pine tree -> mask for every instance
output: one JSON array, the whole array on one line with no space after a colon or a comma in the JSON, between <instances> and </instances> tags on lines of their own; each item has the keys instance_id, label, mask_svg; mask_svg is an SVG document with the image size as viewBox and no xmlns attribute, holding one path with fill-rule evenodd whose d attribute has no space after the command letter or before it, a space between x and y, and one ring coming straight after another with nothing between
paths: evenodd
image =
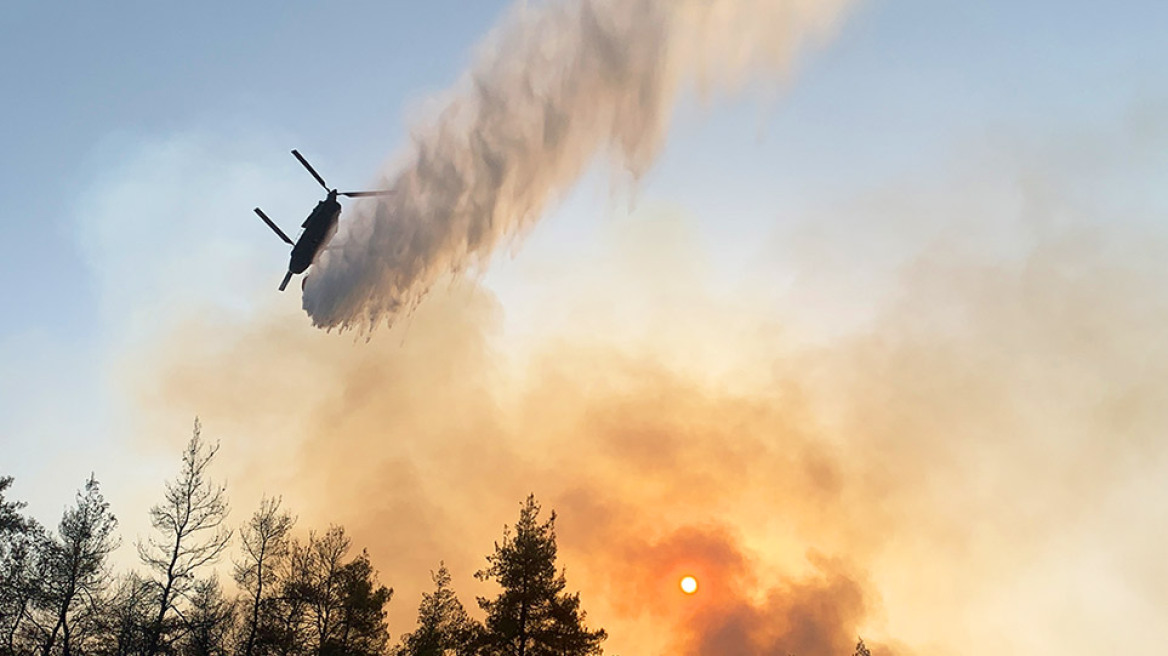
<instances>
[{"instance_id":1,"label":"pine tree","mask_svg":"<svg viewBox=\"0 0 1168 656\"><path fill-rule=\"evenodd\" d=\"M231 652L231 638L235 626L236 606L224 597L217 578L213 576L206 579L197 580L192 587L189 606L184 623L186 629L179 643L179 656L225 656Z\"/></svg>"},{"instance_id":2,"label":"pine tree","mask_svg":"<svg viewBox=\"0 0 1168 656\"><path fill-rule=\"evenodd\" d=\"M45 583L49 575L49 537L39 523L20 514L25 503L4 500L4 492L12 483L12 477L0 477L0 656L11 656L28 649L23 640L33 628L30 624L34 601L43 597Z\"/></svg>"},{"instance_id":3,"label":"pine tree","mask_svg":"<svg viewBox=\"0 0 1168 656\"><path fill-rule=\"evenodd\" d=\"M9 476L2 476L0 480L0 539L6 534L22 531L29 521L19 512L26 505L22 502L5 501L4 491L12 485L13 478Z\"/></svg>"},{"instance_id":4,"label":"pine tree","mask_svg":"<svg viewBox=\"0 0 1168 656\"><path fill-rule=\"evenodd\" d=\"M46 579L35 603L41 619L35 622L39 633L40 652L45 656L59 652L64 656L72 656L91 636L87 629L95 623L101 595L109 581L106 559L120 545L114 533L117 523L101 493L99 483L92 475L77 496L76 505L64 513L58 528L58 536L47 543Z\"/></svg>"},{"instance_id":5,"label":"pine tree","mask_svg":"<svg viewBox=\"0 0 1168 656\"><path fill-rule=\"evenodd\" d=\"M155 599L153 582L144 579L135 572L122 577L104 604L105 608L100 615L100 639L93 652L98 656L138 656L144 653L146 646L146 638L152 617Z\"/></svg>"},{"instance_id":6,"label":"pine tree","mask_svg":"<svg viewBox=\"0 0 1168 656\"><path fill-rule=\"evenodd\" d=\"M386 652L389 636L386 626L386 607L392 596L393 590L380 585L367 553L363 551L360 555L341 567L339 572L338 611L335 616L335 630L322 641L320 652L322 656L381 656Z\"/></svg>"},{"instance_id":7,"label":"pine tree","mask_svg":"<svg viewBox=\"0 0 1168 656\"><path fill-rule=\"evenodd\" d=\"M299 653L320 656L379 656L384 653L389 639L385 621L385 608L392 596L393 590L380 585L366 553L346 562L351 543L341 527L333 526L321 537L310 533L308 545L293 544L289 575L284 584L285 639L281 643L285 654Z\"/></svg>"},{"instance_id":8,"label":"pine tree","mask_svg":"<svg viewBox=\"0 0 1168 656\"><path fill-rule=\"evenodd\" d=\"M532 494L523 506L513 534L505 527L502 543L496 543L494 554L487 557L488 567L476 573L476 578L496 580L503 589L495 599L478 598L479 605L487 614L484 631L479 639L479 653L490 656L586 656L603 653L600 644L607 636L603 629L589 631L584 624L585 614L579 607L578 595L564 593L566 582L565 574L556 572L555 512L545 523L538 523L540 507Z\"/></svg>"},{"instance_id":9,"label":"pine tree","mask_svg":"<svg viewBox=\"0 0 1168 656\"><path fill-rule=\"evenodd\" d=\"M27 650L22 647L23 640L33 628L30 624L35 601L45 598L45 585L50 573L50 564L47 557L49 552L49 537L39 525L31 524L23 530L10 533L0 539L0 655L9 656Z\"/></svg>"},{"instance_id":10,"label":"pine tree","mask_svg":"<svg viewBox=\"0 0 1168 656\"><path fill-rule=\"evenodd\" d=\"M468 653L474 634L474 624L450 586L451 577L444 563L440 563L439 571L431 574L435 584L435 592L425 594L419 607L418 626L414 632L402 636L401 643L395 651L395 656L462 656Z\"/></svg>"}]
</instances>

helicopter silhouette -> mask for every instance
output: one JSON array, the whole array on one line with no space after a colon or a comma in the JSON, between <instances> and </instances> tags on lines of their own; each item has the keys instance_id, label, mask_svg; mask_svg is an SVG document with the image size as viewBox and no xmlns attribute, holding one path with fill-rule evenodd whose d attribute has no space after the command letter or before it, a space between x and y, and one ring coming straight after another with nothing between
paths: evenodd
<instances>
[{"instance_id":1,"label":"helicopter silhouette","mask_svg":"<svg viewBox=\"0 0 1168 656\"><path fill-rule=\"evenodd\" d=\"M293 275L302 273L311 265L335 232L342 207L337 200L337 195L351 198L390 195L392 190L352 192L339 192L335 189L330 189L325 181L295 148L291 153L327 192L327 198L319 202L302 225L303 231L294 243L258 206L253 210L283 241L292 246L288 271L279 287L280 292L284 290Z\"/></svg>"}]
</instances>

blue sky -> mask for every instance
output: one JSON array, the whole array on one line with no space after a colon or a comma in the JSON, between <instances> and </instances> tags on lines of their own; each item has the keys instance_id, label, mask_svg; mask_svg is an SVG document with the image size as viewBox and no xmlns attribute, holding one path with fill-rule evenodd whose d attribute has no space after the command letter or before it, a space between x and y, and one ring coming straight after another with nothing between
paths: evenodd
<instances>
[{"instance_id":1,"label":"blue sky","mask_svg":"<svg viewBox=\"0 0 1168 656\"><path fill-rule=\"evenodd\" d=\"M134 2L68 6L18 1L0 28L6 66L0 82L13 92L0 111L6 127L0 143L0 190L6 200L3 219L19 245L0 264L5 279L20 279L35 271L36 284L7 287L5 306L12 310L4 331L42 330L76 339L93 318L94 303L70 221L77 195L137 142L196 131L213 135L274 134L331 164L333 178L366 179L401 140L404 112L421 98L450 84L469 60L475 43L501 14L506 2L417 2L282 3L279 9L215 2L183 7ZM880 0L859 4L834 40L808 57L773 110L753 101L684 112L676 137L651 180L669 193L701 195L704 188L760 189L761 172L773 173L770 188L833 191L870 181L891 170L927 166L957 144L996 129L1032 133L1112 120L1138 103L1163 101L1166 48L1158 28L1168 17L1162 3L1022 2L937 3L920 0ZM746 157L755 164L718 180L729 169L701 165L725 157ZM760 123L767 140L758 143Z\"/></svg>"},{"instance_id":2,"label":"blue sky","mask_svg":"<svg viewBox=\"0 0 1168 656\"><path fill-rule=\"evenodd\" d=\"M133 374L137 342L212 305L233 322L274 306L295 313L296 295L275 296L287 252L250 212L258 204L288 229L318 200L318 189L287 152L296 147L337 187L369 185L434 97L455 82L474 55L474 48L511 3L489 0L238 3L51 3L15 0L0 23L0 88L7 90L0 106L0 219L10 246L0 264L0 475L16 475L15 494L50 522L91 468L111 470L150 490L174 460L165 448L143 452L113 383ZM808 226L807 216L837 216L855 206L879 214L888 189L911 189L912 207L959 211L963 193L974 217L1010 203L1030 169L1055 170L1057 200L1097 209L1095 219L1163 228L1168 154L1140 147L1164 143L1168 109L1168 2L870 0L857 2L832 37L804 54L776 96L758 88L730 98L682 99L666 149L635 194L637 207L666 208L685 216L720 290L733 290L743 276L771 276L779 289L799 258L842 264L815 289L839 294L797 296L812 331L883 293L874 271L904 255L913 240L892 240L858 219ZM611 201L607 171L596 169L539 225L514 258L501 256L486 278L519 332L538 320L539 302L559 292L531 272L554 264L579 268L604 258L604 236L630 218ZM801 251L808 230L839 246ZM931 239L947 217L918 230L921 241ZM126 492L122 513L143 515Z\"/></svg>"},{"instance_id":3,"label":"blue sky","mask_svg":"<svg viewBox=\"0 0 1168 656\"><path fill-rule=\"evenodd\" d=\"M36 317L64 314L46 324L59 326L91 318L92 307L68 218L77 195L104 167L115 166L118 146L193 130L227 134L259 129L294 135L302 151L326 154L335 142L356 171L374 170L387 150L400 139L402 101L451 82L467 60L469 50L501 10L503 3L348 3L341 5L307 2L284 3L278 13L258 4L208 3L185 7L135 3L66 6L19 2L1 26L5 61L21 63L4 69L3 86L16 91L4 106L3 195L18 201L6 211L5 224L16 226L26 247L5 263L5 276L32 269L47 274L39 287L8 291L16 294L17 316Z\"/></svg>"}]
</instances>

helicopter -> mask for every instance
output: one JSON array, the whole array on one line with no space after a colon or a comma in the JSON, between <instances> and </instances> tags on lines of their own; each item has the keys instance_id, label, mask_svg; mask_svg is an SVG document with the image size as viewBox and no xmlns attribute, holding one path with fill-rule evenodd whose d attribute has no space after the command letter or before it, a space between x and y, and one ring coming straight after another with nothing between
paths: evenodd
<instances>
[{"instance_id":1,"label":"helicopter","mask_svg":"<svg viewBox=\"0 0 1168 656\"><path fill-rule=\"evenodd\" d=\"M327 192L327 198L319 202L302 225L303 230L295 243L257 206L254 211L283 241L292 246L290 261L288 271L279 287L279 291L284 291L292 276L304 272L315 260L317 256L331 238L336 229L341 209L337 196L353 198L360 197L382 196L393 194L391 190L353 192L339 192L335 189L330 189L325 181L299 152L293 148L292 154Z\"/></svg>"}]
</instances>

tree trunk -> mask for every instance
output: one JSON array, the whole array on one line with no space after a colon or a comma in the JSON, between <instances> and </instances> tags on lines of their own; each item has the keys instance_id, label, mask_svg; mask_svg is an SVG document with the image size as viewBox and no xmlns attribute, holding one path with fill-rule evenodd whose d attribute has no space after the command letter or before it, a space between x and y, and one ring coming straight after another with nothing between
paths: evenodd
<instances>
[{"instance_id":1,"label":"tree trunk","mask_svg":"<svg viewBox=\"0 0 1168 656\"><path fill-rule=\"evenodd\" d=\"M51 656L52 649L55 645L58 634L67 623L67 613L73 596L70 592L63 601L58 613L57 621L46 642L43 648L43 652L44 656Z\"/></svg>"},{"instance_id":2,"label":"tree trunk","mask_svg":"<svg viewBox=\"0 0 1168 656\"><path fill-rule=\"evenodd\" d=\"M149 635L149 641L146 656L156 656L161 638L162 627L169 604L169 600L174 581L174 568L178 559L181 542L181 532L178 532L179 536L176 540L172 558L168 568L166 582L164 586L158 614Z\"/></svg>"},{"instance_id":3,"label":"tree trunk","mask_svg":"<svg viewBox=\"0 0 1168 656\"><path fill-rule=\"evenodd\" d=\"M15 654L15 635L17 634L22 621L26 615L29 599L26 597L20 600L18 611L15 619L6 637L5 645L7 654Z\"/></svg>"},{"instance_id":4,"label":"tree trunk","mask_svg":"<svg viewBox=\"0 0 1168 656\"><path fill-rule=\"evenodd\" d=\"M259 607L262 599L263 577L263 566L265 546L261 548L259 556L257 560L257 587L255 596L253 602L252 617L245 649L245 656L252 656L254 645L254 641L258 626Z\"/></svg>"},{"instance_id":5,"label":"tree trunk","mask_svg":"<svg viewBox=\"0 0 1168 656\"><path fill-rule=\"evenodd\" d=\"M524 656L527 637L527 619L529 602L528 593L527 577L525 572L523 579L521 588L523 597L523 601L520 608L519 637L519 645L518 656Z\"/></svg>"}]
</instances>

